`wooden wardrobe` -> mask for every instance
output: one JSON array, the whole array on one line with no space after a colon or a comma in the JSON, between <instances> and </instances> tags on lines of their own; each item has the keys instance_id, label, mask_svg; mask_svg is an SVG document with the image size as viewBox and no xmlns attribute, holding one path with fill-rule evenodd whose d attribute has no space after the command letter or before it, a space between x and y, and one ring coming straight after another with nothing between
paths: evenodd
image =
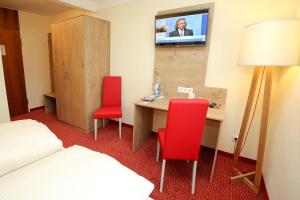
<instances>
[{"instance_id":1,"label":"wooden wardrobe","mask_svg":"<svg viewBox=\"0 0 300 200\"><path fill-rule=\"evenodd\" d=\"M105 75L109 75L110 71L110 22L89 16L80 16L73 18L51 24L53 61L53 68L56 99L56 107L58 119L83 129L89 132L93 127L93 113L101 104L101 96L102 80Z\"/></svg>"}]
</instances>

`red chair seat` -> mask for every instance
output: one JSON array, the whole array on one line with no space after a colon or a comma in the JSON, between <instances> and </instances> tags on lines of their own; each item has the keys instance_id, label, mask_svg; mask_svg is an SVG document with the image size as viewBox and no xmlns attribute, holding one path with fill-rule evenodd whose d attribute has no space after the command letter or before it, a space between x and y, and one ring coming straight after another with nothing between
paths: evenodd
<instances>
[{"instance_id":1,"label":"red chair seat","mask_svg":"<svg viewBox=\"0 0 300 200\"><path fill-rule=\"evenodd\" d=\"M105 106L107 107L102 107L94 112L94 118L122 118L122 111L120 106Z\"/></svg>"}]
</instances>

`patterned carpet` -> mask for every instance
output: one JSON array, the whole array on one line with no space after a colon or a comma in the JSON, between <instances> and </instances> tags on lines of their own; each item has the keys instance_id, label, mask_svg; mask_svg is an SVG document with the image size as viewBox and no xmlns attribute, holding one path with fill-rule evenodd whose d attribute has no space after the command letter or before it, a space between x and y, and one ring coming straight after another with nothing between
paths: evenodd
<instances>
[{"instance_id":1,"label":"patterned carpet","mask_svg":"<svg viewBox=\"0 0 300 200\"><path fill-rule=\"evenodd\" d=\"M209 182L210 169L212 164L213 156L213 152L206 149L201 149L200 157L198 162L196 184L196 190L194 195L190 194L191 184L192 162L188 163L184 161L167 161L163 194L159 192L159 187L161 164L161 160L158 162L155 161L156 155L156 140L155 135L151 138L136 152L131 152L132 138L132 128L123 126L122 133L122 139L118 140L118 134L117 123L111 122L104 128L99 129L98 141L95 142L92 134L88 134L80 129L57 120L54 113L45 114L43 109L38 109L27 114L12 118L13 120L24 119L34 119L47 125L63 142L66 148L75 144L87 147L92 150L107 154L113 157L126 166L155 184L155 188L151 195L153 199L158 200L162 199L167 200L175 199L177 200L194 199L213 200L218 199L222 200L229 199L236 200L267 199L266 193L263 189L259 196L252 192L243 184L231 184L229 179L232 174L232 170L231 165L232 159L222 154L218 155L213 182ZM243 171L253 170L253 165L248 163L241 163Z\"/></svg>"}]
</instances>

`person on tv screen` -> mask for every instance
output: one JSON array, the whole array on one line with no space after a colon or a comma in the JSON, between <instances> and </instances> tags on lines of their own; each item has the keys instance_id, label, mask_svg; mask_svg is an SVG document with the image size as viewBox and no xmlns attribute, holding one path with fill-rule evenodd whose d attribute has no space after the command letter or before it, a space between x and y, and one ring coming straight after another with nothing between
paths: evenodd
<instances>
[{"instance_id":1,"label":"person on tv screen","mask_svg":"<svg viewBox=\"0 0 300 200\"><path fill-rule=\"evenodd\" d=\"M177 20L175 26L175 31L173 31L169 33L169 37L173 37L188 36L193 36L193 30L189 29L186 29L187 23L185 19L186 18L181 18Z\"/></svg>"}]
</instances>

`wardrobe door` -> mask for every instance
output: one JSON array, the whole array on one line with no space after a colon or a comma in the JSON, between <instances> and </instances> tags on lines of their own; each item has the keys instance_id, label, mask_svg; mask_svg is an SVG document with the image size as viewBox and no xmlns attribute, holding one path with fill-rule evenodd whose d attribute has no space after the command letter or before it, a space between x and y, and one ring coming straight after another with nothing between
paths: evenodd
<instances>
[{"instance_id":1,"label":"wardrobe door","mask_svg":"<svg viewBox=\"0 0 300 200\"><path fill-rule=\"evenodd\" d=\"M101 99L102 83L103 77L109 75L110 71L109 67L110 65L110 50L109 46L110 42L110 23L105 20L101 20L93 17L85 16L85 65L86 89L86 99L87 103L86 108L87 130L93 129L93 112L101 106Z\"/></svg>"},{"instance_id":2,"label":"wardrobe door","mask_svg":"<svg viewBox=\"0 0 300 200\"><path fill-rule=\"evenodd\" d=\"M57 114L58 119L79 127L84 128L86 123L85 116L85 103L84 70L84 61L83 21L83 17L78 17L53 24L52 24L53 50L54 76L55 86L56 92Z\"/></svg>"},{"instance_id":3,"label":"wardrobe door","mask_svg":"<svg viewBox=\"0 0 300 200\"><path fill-rule=\"evenodd\" d=\"M61 23L51 24L52 42L53 64L54 85L55 83L56 92L55 90L56 98L56 106L57 118L64 121L65 118L66 120L66 109L63 109L66 107L65 103L66 95L65 91L67 86L65 84L65 79L67 74L66 71L66 60L64 56L62 55L66 55L65 42L63 37L65 32L64 27L62 21Z\"/></svg>"}]
</instances>

